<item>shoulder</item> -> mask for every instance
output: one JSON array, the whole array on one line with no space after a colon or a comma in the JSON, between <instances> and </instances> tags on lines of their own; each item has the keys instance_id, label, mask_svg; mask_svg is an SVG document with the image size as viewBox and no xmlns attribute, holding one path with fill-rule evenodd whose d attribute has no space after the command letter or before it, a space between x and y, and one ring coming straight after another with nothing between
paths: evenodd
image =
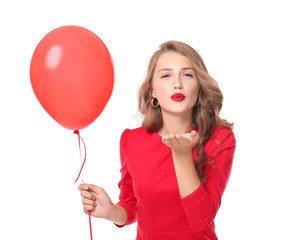
<instances>
[{"instance_id":1,"label":"shoulder","mask_svg":"<svg viewBox=\"0 0 291 240\"><path fill-rule=\"evenodd\" d=\"M235 143L235 136L233 132L234 131L228 128L213 128L211 129L210 130L210 131L212 134L211 138L217 138L219 141L224 142L229 141L233 142L234 141Z\"/></svg>"},{"instance_id":2,"label":"shoulder","mask_svg":"<svg viewBox=\"0 0 291 240\"><path fill-rule=\"evenodd\" d=\"M210 138L205 145L205 152L208 152L213 154L220 151L224 149L231 148L231 147L235 148L236 144L236 141L235 136L232 130L228 128L212 128L211 130L210 128L211 136Z\"/></svg>"},{"instance_id":3,"label":"shoulder","mask_svg":"<svg viewBox=\"0 0 291 240\"><path fill-rule=\"evenodd\" d=\"M127 128L123 131L122 135L126 135L131 134L129 135L141 134L145 134L143 133L147 132L143 126L140 127L132 129Z\"/></svg>"},{"instance_id":4,"label":"shoulder","mask_svg":"<svg viewBox=\"0 0 291 240\"><path fill-rule=\"evenodd\" d=\"M129 139L143 138L147 136L149 136L155 133L151 133L147 131L144 127L145 126L142 126L137 128L131 129L128 128L124 130L121 136L121 139L126 139L131 138Z\"/></svg>"},{"instance_id":5,"label":"shoulder","mask_svg":"<svg viewBox=\"0 0 291 240\"><path fill-rule=\"evenodd\" d=\"M144 127L137 127L139 128L129 129L125 129L122 134L120 140L120 145L121 149L126 149L127 154L128 153L139 153L143 151L147 151L144 149L152 149L153 146L157 147L160 144L156 144L162 140L156 136L156 133L152 133L147 131Z\"/></svg>"}]
</instances>

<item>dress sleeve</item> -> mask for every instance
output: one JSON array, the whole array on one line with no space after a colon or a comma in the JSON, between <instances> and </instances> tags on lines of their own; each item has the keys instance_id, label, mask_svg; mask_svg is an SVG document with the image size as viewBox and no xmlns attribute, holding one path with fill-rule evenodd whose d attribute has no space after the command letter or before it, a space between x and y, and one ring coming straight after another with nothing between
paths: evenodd
<instances>
[{"instance_id":1,"label":"dress sleeve","mask_svg":"<svg viewBox=\"0 0 291 240\"><path fill-rule=\"evenodd\" d=\"M136 205L137 200L136 199L133 188L132 182L132 178L128 170L127 165L127 134L129 130L130 129L127 129L122 133L120 141L120 150L121 170L120 168L121 175L121 179L117 186L120 188L119 202L117 204L124 208L127 214L127 222L123 225L119 225L115 224L116 226L121 228L122 227L133 223L137 220Z\"/></svg>"},{"instance_id":2,"label":"dress sleeve","mask_svg":"<svg viewBox=\"0 0 291 240\"><path fill-rule=\"evenodd\" d=\"M207 176L207 181L203 184L200 185L198 189L186 197L181 199L183 207L189 223L193 231L202 230L208 227L213 221L220 206L222 196L227 184L230 175L236 144L235 136L230 129L223 129L217 136L220 143L219 147L212 138L205 146L206 157L214 155L212 164L206 164L204 170Z\"/></svg>"}]
</instances>

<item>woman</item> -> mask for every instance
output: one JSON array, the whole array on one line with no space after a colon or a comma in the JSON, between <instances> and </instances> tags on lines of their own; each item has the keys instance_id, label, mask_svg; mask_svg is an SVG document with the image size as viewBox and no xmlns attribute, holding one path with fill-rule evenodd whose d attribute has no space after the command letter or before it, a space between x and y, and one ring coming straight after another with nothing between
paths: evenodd
<instances>
[{"instance_id":1,"label":"woman","mask_svg":"<svg viewBox=\"0 0 291 240\"><path fill-rule=\"evenodd\" d=\"M155 52L150 61L146 78L139 91L139 110L144 116L142 127L131 130L127 129L123 132L120 142L121 171L122 175L121 180L118 185L120 189L120 200L117 204L113 204L103 188L88 184L81 184L79 188L83 197L84 211L96 217L111 220L117 227L122 227L138 220L137 239L161 240L192 239L217 239L215 232L214 219L220 205L222 196L229 178L236 144L235 138L232 131L233 125L219 117L219 113L222 107L223 96L215 80L209 75L202 59L192 47L181 42L170 41L161 45L159 50Z\"/></svg>"}]
</instances>

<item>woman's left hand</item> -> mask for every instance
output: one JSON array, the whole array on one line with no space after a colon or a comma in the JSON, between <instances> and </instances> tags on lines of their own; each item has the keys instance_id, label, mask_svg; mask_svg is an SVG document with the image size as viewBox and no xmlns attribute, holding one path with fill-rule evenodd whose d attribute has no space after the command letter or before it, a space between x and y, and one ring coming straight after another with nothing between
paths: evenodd
<instances>
[{"instance_id":1,"label":"woman's left hand","mask_svg":"<svg viewBox=\"0 0 291 240\"><path fill-rule=\"evenodd\" d=\"M192 150L193 147L198 143L199 135L195 130L193 130L189 133L181 134L173 134L162 136L162 142L169 147L173 149L171 150L174 151L178 153L186 153Z\"/></svg>"}]
</instances>

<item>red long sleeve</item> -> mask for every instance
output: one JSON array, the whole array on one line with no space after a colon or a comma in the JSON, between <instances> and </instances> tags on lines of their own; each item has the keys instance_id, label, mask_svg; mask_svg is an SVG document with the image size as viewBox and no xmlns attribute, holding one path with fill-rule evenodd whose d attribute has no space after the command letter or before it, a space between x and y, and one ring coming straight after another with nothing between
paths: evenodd
<instances>
[{"instance_id":1,"label":"red long sleeve","mask_svg":"<svg viewBox=\"0 0 291 240\"><path fill-rule=\"evenodd\" d=\"M206 144L204 149L207 158L214 155L212 165L209 164L205 166L204 170L207 175L207 181L191 194L186 197L181 199L171 153L171 149L162 143L161 138L158 134L147 132L143 127L131 130L126 129L121 136L120 145L121 169L121 179L118 185L120 189L119 204L124 208L127 214L127 221L125 225L138 221L137 240L147 239L151 240L202 239L217 239L214 229L214 218L220 206L222 196L229 178L236 144L234 135L231 130L224 128L213 129L213 134ZM217 139L220 145L216 143L215 139Z\"/></svg>"},{"instance_id":2,"label":"red long sleeve","mask_svg":"<svg viewBox=\"0 0 291 240\"><path fill-rule=\"evenodd\" d=\"M137 201L134 193L132 183L132 179L129 172L127 167L126 154L126 136L125 136L128 130L127 128L123 133L121 137L120 144L120 149L121 169L120 171L122 174L121 180L118 185L120 189L120 194L119 199L121 200L117 203L125 209L127 213L127 220L126 224L122 226L115 224L118 227L122 227L133 223L137 220L136 205L136 201Z\"/></svg>"},{"instance_id":3,"label":"red long sleeve","mask_svg":"<svg viewBox=\"0 0 291 240\"><path fill-rule=\"evenodd\" d=\"M221 144L220 149L212 139L205 146L206 157L216 154L213 160L213 166L208 164L205 168L205 171L207 175L207 180L205 184L200 186L197 190L188 196L182 199L182 203L188 220L193 231L203 230L209 227L213 220L220 206L222 196L229 178L233 160L236 142L232 131L225 129L221 129L219 133L220 134L214 133ZM199 218L196 218L198 214Z\"/></svg>"}]
</instances>

